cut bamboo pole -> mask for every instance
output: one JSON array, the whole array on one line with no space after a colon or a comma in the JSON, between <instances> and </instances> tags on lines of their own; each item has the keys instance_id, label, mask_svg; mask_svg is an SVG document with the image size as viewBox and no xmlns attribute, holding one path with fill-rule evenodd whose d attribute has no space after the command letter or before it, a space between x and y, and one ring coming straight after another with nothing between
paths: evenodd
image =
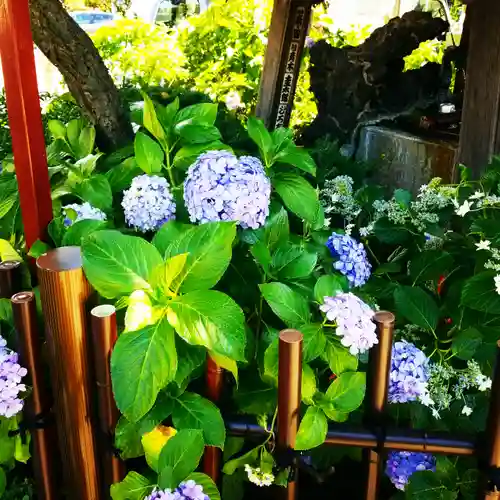
<instances>
[{"instance_id":1,"label":"cut bamboo pole","mask_svg":"<svg viewBox=\"0 0 500 500\"><path fill-rule=\"evenodd\" d=\"M17 261L4 261L0 263L0 298L6 298L10 299L13 295L22 289L21 283L22 279L21 274L21 262Z\"/></svg>"},{"instance_id":2,"label":"cut bamboo pole","mask_svg":"<svg viewBox=\"0 0 500 500\"><path fill-rule=\"evenodd\" d=\"M299 415L301 399L302 357L302 350L303 336L299 331L288 329L279 333L279 364L278 387L277 446L283 452L294 449L299 422ZM296 468L294 473L282 495L287 500L296 500L298 493L298 484Z\"/></svg>"},{"instance_id":3,"label":"cut bamboo pole","mask_svg":"<svg viewBox=\"0 0 500 500\"><path fill-rule=\"evenodd\" d=\"M365 417L366 425L383 430L384 420L384 414L386 410L392 350L393 334L395 318L391 312L380 311L375 314L374 319L377 331L378 343L370 351L370 356L367 374L367 413ZM364 449L364 458L367 464L367 479L365 488L365 500L376 500L378 495L380 475L381 475L382 458L381 454L383 446L382 435L375 448Z\"/></svg>"},{"instance_id":4,"label":"cut bamboo pole","mask_svg":"<svg viewBox=\"0 0 500 500\"><path fill-rule=\"evenodd\" d=\"M486 460L486 464L490 471L495 471L498 477L500 466L500 340L497 346L497 357L492 386L490 400L490 404L486 430L487 441ZM482 491L478 497L487 500L500 500L500 492L496 484L484 477L481 486Z\"/></svg>"},{"instance_id":5,"label":"cut bamboo pole","mask_svg":"<svg viewBox=\"0 0 500 500\"><path fill-rule=\"evenodd\" d=\"M118 337L117 333L116 312L115 307L111 305L101 305L92 309L91 317L92 344L95 388L97 396L100 435L98 437L99 451L103 481L103 498L108 498L110 486L114 483L119 482L125 477L125 466L122 460L115 454L113 446L113 436L119 417L119 413L114 400L111 381L110 364L111 353Z\"/></svg>"},{"instance_id":6,"label":"cut bamboo pole","mask_svg":"<svg viewBox=\"0 0 500 500\"><path fill-rule=\"evenodd\" d=\"M86 303L91 295L92 290L83 273L80 249L76 247L64 247L53 250L38 258L37 264L43 311L46 324L46 333L49 352L52 383L55 399L55 414L59 438L59 446L62 459L63 475L67 496L75 500L100 500L98 464L92 426L91 395L91 367L89 363L89 344L86 328Z\"/></svg>"},{"instance_id":7,"label":"cut bamboo pole","mask_svg":"<svg viewBox=\"0 0 500 500\"><path fill-rule=\"evenodd\" d=\"M212 402L216 403L220 401L222 395L224 380L224 370L208 355L207 362L206 380L207 384L207 396ZM218 483L220 478L221 456L221 452L218 447L206 447L203 462L203 468L205 473L210 476L215 483Z\"/></svg>"},{"instance_id":8,"label":"cut bamboo pole","mask_svg":"<svg viewBox=\"0 0 500 500\"><path fill-rule=\"evenodd\" d=\"M35 296L32 292L21 292L14 295L11 299L18 342L18 348L20 356L20 364L28 370L27 383L32 389L25 403L24 415L28 423L42 422L43 426L30 429L33 438L34 448L33 452L35 483L38 500L53 500L57 498L55 449L54 444L57 438L54 425L48 418L51 413L52 402L44 378L44 368L41 357L41 340L37 322Z\"/></svg>"}]
</instances>

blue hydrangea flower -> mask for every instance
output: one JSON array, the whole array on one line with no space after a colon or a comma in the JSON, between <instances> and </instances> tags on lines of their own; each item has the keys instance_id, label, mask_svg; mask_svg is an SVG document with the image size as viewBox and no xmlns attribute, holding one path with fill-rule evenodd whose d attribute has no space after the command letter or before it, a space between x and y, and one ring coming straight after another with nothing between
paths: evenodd
<instances>
[{"instance_id":1,"label":"blue hydrangea flower","mask_svg":"<svg viewBox=\"0 0 500 500\"><path fill-rule=\"evenodd\" d=\"M432 455L423 453L411 452L401 451L403 452L390 452L386 464L386 474L397 489L404 490L412 474L418 471L436 471L436 459Z\"/></svg>"},{"instance_id":2,"label":"blue hydrangea flower","mask_svg":"<svg viewBox=\"0 0 500 500\"><path fill-rule=\"evenodd\" d=\"M83 220L88 219L106 221L106 214L100 210L94 207L87 202L81 204L70 204L63 207L64 219L64 224L67 228L76 222ZM68 214L67 210L73 210L76 214L76 218L73 220Z\"/></svg>"},{"instance_id":3,"label":"blue hydrangea flower","mask_svg":"<svg viewBox=\"0 0 500 500\"><path fill-rule=\"evenodd\" d=\"M18 360L18 354L9 350L6 346L6 341L0 335L0 417L11 418L20 412L23 407L23 400L19 398L19 393L26 390L25 385L21 383L22 378L27 375L27 370L19 365Z\"/></svg>"},{"instance_id":4,"label":"blue hydrangea flower","mask_svg":"<svg viewBox=\"0 0 500 500\"><path fill-rule=\"evenodd\" d=\"M364 285L370 277L371 271L371 265L368 260L367 254L363 244L358 242L350 236L336 233L332 233L326 245L334 258L338 258L338 261L334 263L334 268L342 273L348 278L350 286L357 287Z\"/></svg>"},{"instance_id":5,"label":"blue hydrangea flower","mask_svg":"<svg viewBox=\"0 0 500 500\"><path fill-rule=\"evenodd\" d=\"M165 178L157 176L150 176L145 174L134 178L129 189L125 191L122 203L127 224L142 232L153 231L159 229L162 225L170 220L175 218L176 206L168 182Z\"/></svg>"},{"instance_id":6,"label":"blue hydrangea flower","mask_svg":"<svg viewBox=\"0 0 500 500\"><path fill-rule=\"evenodd\" d=\"M173 491L169 489L163 490L158 490L156 487L151 494L144 500L210 500L209 496L203 492L203 487L192 480L187 481L182 483Z\"/></svg>"},{"instance_id":7,"label":"blue hydrangea flower","mask_svg":"<svg viewBox=\"0 0 500 500\"><path fill-rule=\"evenodd\" d=\"M193 165L189 168L184 187L184 199L192 222L235 221L243 228L257 229L264 224L269 213L269 207L271 191L271 184L262 164L257 158L244 156L239 159L233 154L227 151L211 151L201 155Z\"/></svg>"},{"instance_id":8,"label":"blue hydrangea flower","mask_svg":"<svg viewBox=\"0 0 500 500\"><path fill-rule=\"evenodd\" d=\"M327 319L337 324L336 334L342 338L341 343L350 350L351 354L356 355L367 352L373 345L378 343L375 324L372 320L374 312L370 307L359 298L351 293L341 293L333 297L324 297L324 304L320 306L320 310L325 313Z\"/></svg>"},{"instance_id":9,"label":"blue hydrangea flower","mask_svg":"<svg viewBox=\"0 0 500 500\"><path fill-rule=\"evenodd\" d=\"M405 341L395 342L392 351L392 360L389 384L389 393L388 398L391 403L404 403L418 400L419 398L427 393L427 384L430 375L429 370L429 363L428 359L422 351L412 344Z\"/></svg>"}]
</instances>

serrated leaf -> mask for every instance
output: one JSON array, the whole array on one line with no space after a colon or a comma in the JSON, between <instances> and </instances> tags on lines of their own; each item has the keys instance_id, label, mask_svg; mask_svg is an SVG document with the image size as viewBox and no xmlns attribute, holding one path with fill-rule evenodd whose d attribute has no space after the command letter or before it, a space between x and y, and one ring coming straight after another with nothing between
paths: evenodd
<instances>
[{"instance_id":1,"label":"serrated leaf","mask_svg":"<svg viewBox=\"0 0 500 500\"><path fill-rule=\"evenodd\" d=\"M111 359L111 371L115 401L120 410L131 422L136 422L140 419L152 408L159 393L168 383L174 379L177 368L177 355L175 347L175 333L164 317L158 323L146 327L138 331L125 333L120 336L114 348Z\"/></svg>"},{"instance_id":2,"label":"serrated leaf","mask_svg":"<svg viewBox=\"0 0 500 500\"><path fill-rule=\"evenodd\" d=\"M243 312L233 299L219 291L205 290L191 292L173 299L169 304L167 315L168 320L178 333L188 344L205 346L209 350L237 361L245 361L245 354L246 338Z\"/></svg>"},{"instance_id":3,"label":"serrated leaf","mask_svg":"<svg viewBox=\"0 0 500 500\"><path fill-rule=\"evenodd\" d=\"M481 333L476 329L472 327L461 331L457 335L453 337L452 346L452 351L458 359L467 360L472 359L477 349L481 346L483 339Z\"/></svg>"},{"instance_id":4,"label":"serrated leaf","mask_svg":"<svg viewBox=\"0 0 500 500\"><path fill-rule=\"evenodd\" d=\"M141 475L133 471L128 473L124 480L118 483L112 484L110 493L112 500L143 500L152 490L154 486L150 480Z\"/></svg>"},{"instance_id":5,"label":"serrated leaf","mask_svg":"<svg viewBox=\"0 0 500 500\"><path fill-rule=\"evenodd\" d=\"M202 486L204 494L208 496L210 500L221 500L221 497L217 488L217 487L211 478L205 474L201 473L192 473L188 478L188 480L193 480L197 484Z\"/></svg>"},{"instance_id":6,"label":"serrated leaf","mask_svg":"<svg viewBox=\"0 0 500 500\"><path fill-rule=\"evenodd\" d=\"M160 455L167 442L175 436L177 432L174 428L161 425L158 425L150 431L145 433L141 437L141 442L144 450L146 461L150 468L159 473L162 467L159 464Z\"/></svg>"},{"instance_id":7,"label":"serrated leaf","mask_svg":"<svg viewBox=\"0 0 500 500\"><path fill-rule=\"evenodd\" d=\"M123 235L117 231L106 230L97 232L92 234L82 242L82 257L83 265L87 278L95 289L104 297L109 299L131 294L134 290L144 289L151 289L148 280L153 272L162 264L162 258L154 246L141 238Z\"/></svg>"},{"instance_id":8,"label":"serrated leaf","mask_svg":"<svg viewBox=\"0 0 500 500\"><path fill-rule=\"evenodd\" d=\"M72 224L67 230L62 239L62 246L81 246L82 240L94 232L105 229L107 225L107 222L93 219L84 219Z\"/></svg>"},{"instance_id":9,"label":"serrated leaf","mask_svg":"<svg viewBox=\"0 0 500 500\"><path fill-rule=\"evenodd\" d=\"M406 486L405 491L405 498L413 500L454 500L458 497L458 492L448 490L435 473L431 471L417 471L411 475L409 482Z\"/></svg>"},{"instance_id":10,"label":"serrated leaf","mask_svg":"<svg viewBox=\"0 0 500 500\"><path fill-rule=\"evenodd\" d=\"M314 290L314 294L316 301L320 304L324 304L324 297L335 297L338 293L342 293L347 285L345 278L340 276L334 275L325 275L320 277L316 283Z\"/></svg>"},{"instance_id":11,"label":"serrated leaf","mask_svg":"<svg viewBox=\"0 0 500 500\"><path fill-rule=\"evenodd\" d=\"M221 135L219 131L215 126L207 124L201 123L191 123L193 124L188 124L180 129L179 134L182 139L187 142L193 144L204 144L212 142L221 140L222 139Z\"/></svg>"},{"instance_id":12,"label":"serrated leaf","mask_svg":"<svg viewBox=\"0 0 500 500\"><path fill-rule=\"evenodd\" d=\"M317 192L304 178L298 175L290 173L279 173L273 179L273 186L289 210L310 224L315 225L318 221L319 216L322 212Z\"/></svg>"},{"instance_id":13,"label":"serrated leaf","mask_svg":"<svg viewBox=\"0 0 500 500\"><path fill-rule=\"evenodd\" d=\"M316 176L316 165L313 159L307 151L292 144L284 150L280 152L274 157L274 161L291 165L313 176Z\"/></svg>"},{"instance_id":14,"label":"serrated leaf","mask_svg":"<svg viewBox=\"0 0 500 500\"><path fill-rule=\"evenodd\" d=\"M104 175L99 174L95 174L91 177L83 180L82 183L77 186L76 193L83 201L87 202L94 207L103 210L107 210L111 208L112 202L112 192L108 181Z\"/></svg>"},{"instance_id":15,"label":"serrated leaf","mask_svg":"<svg viewBox=\"0 0 500 500\"><path fill-rule=\"evenodd\" d=\"M287 324L291 327L309 323L310 314L309 305L305 298L284 284L275 282L276 283L261 284L259 287L264 298L276 315Z\"/></svg>"},{"instance_id":16,"label":"serrated leaf","mask_svg":"<svg viewBox=\"0 0 500 500\"><path fill-rule=\"evenodd\" d=\"M324 351L326 344L326 338L322 329L322 325L318 323L319 324L309 324L300 326L298 329L303 335L303 361L307 363L312 361L320 356Z\"/></svg>"},{"instance_id":17,"label":"serrated leaf","mask_svg":"<svg viewBox=\"0 0 500 500\"><path fill-rule=\"evenodd\" d=\"M273 143L271 135L267 129L262 121L254 117L249 117L247 124L248 132L251 139L252 139L262 152L264 156L268 158L271 153L273 149Z\"/></svg>"},{"instance_id":18,"label":"serrated leaf","mask_svg":"<svg viewBox=\"0 0 500 500\"><path fill-rule=\"evenodd\" d=\"M365 396L366 384L366 374L361 372L344 372L338 376L336 380L330 385L325 395L332 405L334 410L344 413L349 413L357 409L361 404Z\"/></svg>"},{"instance_id":19,"label":"serrated leaf","mask_svg":"<svg viewBox=\"0 0 500 500\"><path fill-rule=\"evenodd\" d=\"M159 472L168 466L172 471L169 484L162 484L160 487L174 489L183 481L197 468L204 451L204 443L203 432L198 429L180 429L174 437L170 438L161 451L158 463Z\"/></svg>"},{"instance_id":20,"label":"serrated leaf","mask_svg":"<svg viewBox=\"0 0 500 500\"><path fill-rule=\"evenodd\" d=\"M258 458L259 454L260 446L255 448L254 448L238 457L230 460L224 464L223 469L223 473L230 475L234 474L239 468L243 468L247 464L252 464L256 462Z\"/></svg>"},{"instance_id":21,"label":"serrated leaf","mask_svg":"<svg viewBox=\"0 0 500 500\"><path fill-rule=\"evenodd\" d=\"M159 144L147 135L141 132L138 132L135 137L134 145L135 157L138 166L148 175L156 174L161 172L163 163L165 157L162 149Z\"/></svg>"},{"instance_id":22,"label":"serrated leaf","mask_svg":"<svg viewBox=\"0 0 500 500\"><path fill-rule=\"evenodd\" d=\"M322 354L323 359L327 362L332 373L338 376L345 372L353 372L357 370L358 366L358 358L352 355L347 348L338 343L327 338Z\"/></svg>"},{"instance_id":23,"label":"serrated leaf","mask_svg":"<svg viewBox=\"0 0 500 500\"><path fill-rule=\"evenodd\" d=\"M410 265L410 275L414 282L415 283L419 283L432 280L437 280L440 276L445 274L446 271L453 262L452 256L448 253L441 250L433 250L420 253L416 258L411 260Z\"/></svg>"},{"instance_id":24,"label":"serrated leaf","mask_svg":"<svg viewBox=\"0 0 500 500\"><path fill-rule=\"evenodd\" d=\"M496 291L495 283L494 279L497 273L490 271L485 271L470 278L466 281L462 289L461 304L474 310L490 314L499 314L500 310L500 296Z\"/></svg>"},{"instance_id":25,"label":"serrated leaf","mask_svg":"<svg viewBox=\"0 0 500 500\"><path fill-rule=\"evenodd\" d=\"M185 293L191 291L208 289L214 286L220 279L229 265L232 255L232 245L236 235L236 224L232 222L215 222L196 226L192 226L184 232L183 227L176 238L172 240L172 228L180 227L169 225L164 231L160 230L153 242L166 260L180 254L188 254L186 264L177 279L181 282L180 290Z\"/></svg>"},{"instance_id":26,"label":"serrated leaf","mask_svg":"<svg viewBox=\"0 0 500 500\"><path fill-rule=\"evenodd\" d=\"M144 105L143 114L143 125L164 147L166 139L165 132L158 118L153 101L143 92Z\"/></svg>"},{"instance_id":27,"label":"serrated leaf","mask_svg":"<svg viewBox=\"0 0 500 500\"><path fill-rule=\"evenodd\" d=\"M314 448L323 444L326 438L328 427L328 423L326 417L321 409L317 407L309 407L306 412L300 424L296 439L295 448L297 450L308 450Z\"/></svg>"},{"instance_id":28,"label":"serrated leaf","mask_svg":"<svg viewBox=\"0 0 500 500\"><path fill-rule=\"evenodd\" d=\"M176 429L198 429L203 431L204 438L206 446L214 446L223 449L226 435L224 422L219 409L211 402L195 393L185 392L180 397L175 399L175 405L172 417L174 425Z\"/></svg>"},{"instance_id":29,"label":"serrated leaf","mask_svg":"<svg viewBox=\"0 0 500 500\"><path fill-rule=\"evenodd\" d=\"M434 331L437 326L439 318L439 310L437 305L430 295L420 288L405 286L398 286L394 292L394 296L396 312L414 324L419 326L427 331Z\"/></svg>"}]
</instances>

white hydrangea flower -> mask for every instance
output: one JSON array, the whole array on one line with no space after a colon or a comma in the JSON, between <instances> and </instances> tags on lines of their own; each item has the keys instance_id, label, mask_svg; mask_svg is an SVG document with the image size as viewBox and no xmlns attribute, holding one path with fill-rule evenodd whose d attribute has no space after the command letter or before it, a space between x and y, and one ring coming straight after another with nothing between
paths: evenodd
<instances>
[{"instance_id":1,"label":"white hydrangea flower","mask_svg":"<svg viewBox=\"0 0 500 500\"><path fill-rule=\"evenodd\" d=\"M483 240L478 243L475 244L476 248L477 246L477 251L484 250L490 250L490 248L491 242L488 240Z\"/></svg>"},{"instance_id":2,"label":"white hydrangea flower","mask_svg":"<svg viewBox=\"0 0 500 500\"><path fill-rule=\"evenodd\" d=\"M494 277L494 280L496 291L500 296L500 275L498 275Z\"/></svg>"},{"instance_id":3,"label":"white hydrangea flower","mask_svg":"<svg viewBox=\"0 0 500 500\"><path fill-rule=\"evenodd\" d=\"M481 198L485 197L485 195L484 193L480 191L476 191L474 194L469 197L469 199L473 200L477 200Z\"/></svg>"},{"instance_id":4,"label":"white hydrangea flower","mask_svg":"<svg viewBox=\"0 0 500 500\"><path fill-rule=\"evenodd\" d=\"M461 412L461 413L466 416L470 416L472 414L473 410L469 406L465 405L464 406Z\"/></svg>"},{"instance_id":5,"label":"white hydrangea flower","mask_svg":"<svg viewBox=\"0 0 500 500\"><path fill-rule=\"evenodd\" d=\"M471 211L472 205L467 199L462 205L457 208L455 212L458 216L463 217L468 213Z\"/></svg>"}]
</instances>

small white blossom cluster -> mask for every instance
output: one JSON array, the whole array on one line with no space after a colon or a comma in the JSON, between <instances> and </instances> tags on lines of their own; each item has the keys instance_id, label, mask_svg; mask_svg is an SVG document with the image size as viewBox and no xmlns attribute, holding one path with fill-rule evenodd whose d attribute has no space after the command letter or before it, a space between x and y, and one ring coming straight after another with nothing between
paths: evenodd
<instances>
[{"instance_id":1,"label":"small white blossom cluster","mask_svg":"<svg viewBox=\"0 0 500 500\"><path fill-rule=\"evenodd\" d=\"M326 181L323 189L320 193L321 200L326 214L337 214L343 216L345 220L349 222L354 220L361 212L361 207L355 199L353 195L353 179L348 176L342 175Z\"/></svg>"},{"instance_id":2,"label":"small white blossom cluster","mask_svg":"<svg viewBox=\"0 0 500 500\"><path fill-rule=\"evenodd\" d=\"M374 215L371 223L360 229L361 236L365 237L372 233L376 221L383 217L387 217L388 220L397 225L412 225L419 231L424 231L428 224L434 224L439 222L439 212L453 203L455 192L455 188L440 185L441 179L437 178L432 180L429 184L421 186L416 200L410 202L408 206L400 202L394 197L388 201L384 200L377 200L373 202Z\"/></svg>"},{"instance_id":3,"label":"small white blossom cluster","mask_svg":"<svg viewBox=\"0 0 500 500\"><path fill-rule=\"evenodd\" d=\"M430 367L430 377L428 383L428 393L422 402L431 409L435 418L440 418L440 412L449 408L452 402L456 400L464 403L462 414L469 416L473 410L467 403L467 391L476 390L482 392L491 389L492 381L482 373L480 367L476 361L468 360L466 369L458 370L447 364L432 364Z\"/></svg>"},{"instance_id":4,"label":"small white blossom cluster","mask_svg":"<svg viewBox=\"0 0 500 500\"><path fill-rule=\"evenodd\" d=\"M264 472L258 467L256 468L251 467L249 464L245 464L245 470L247 474L249 481L256 485L261 487L266 486L271 486L274 482L275 478L273 474Z\"/></svg>"},{"instance_id":5,"label":"small white blossom cluster","mask_svg":"<svg viewBox=\"0 0 500 500\"><path fill-rule=\"evenodd\" d=\"M486 251L490 252L491 258L486 261L484 265L485 269L490 269L496 271L498 274L494 277L494 281L496 292L500 294L500 250L491 246L491 242L488 240L481 240L480 242L475 244L477 248L477 251Z\"/></svg>"}]
</instances>

